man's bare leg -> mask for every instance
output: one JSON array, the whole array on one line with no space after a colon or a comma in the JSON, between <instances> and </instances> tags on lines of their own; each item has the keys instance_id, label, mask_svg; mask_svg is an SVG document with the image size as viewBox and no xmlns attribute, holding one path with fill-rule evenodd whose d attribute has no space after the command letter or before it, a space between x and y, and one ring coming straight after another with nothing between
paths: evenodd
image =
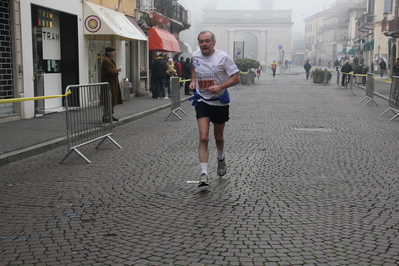
<instances>
[{"instance_id":1,"label":"man's bare leg","mask_svg":"<svg viewBox=\"0 0 399 266\"><path fill-rule=\"evenodd\" d=\"M217 172L219 176L223 176L225 175L227 171L227 167L225 162L224 153L224 145L225 141L224 140L224 133L225 123L221 124L214 124L214 135L218 152L218 165Z\"/></svg>"},{"instance_id":2,"label":"man's bare leg","mask_svg":"<svg viewBox=\"0 0 399 266\"><path fill-rule=\"evenodd\" d=\"M210 118L206 117L202 117L197 120L199 129L199 133L200 137L199 141L198 152L201 170L201 176L199 182L199 186L205 186L209 185L208 180L208 172L207 172L209 157L209 151L208 146L209 140L209 136Z\"/></svg>"}]
</instances>

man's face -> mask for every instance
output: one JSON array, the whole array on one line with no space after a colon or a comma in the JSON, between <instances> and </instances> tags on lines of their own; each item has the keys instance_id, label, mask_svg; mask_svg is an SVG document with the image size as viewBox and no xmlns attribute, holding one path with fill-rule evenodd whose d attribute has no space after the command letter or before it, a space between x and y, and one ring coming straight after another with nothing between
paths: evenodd
<instances>
[{"instance_id":1,"label":"man's face","mask_svg":"<svg viewBox=\"0 0 399 266\"><path fill-rule=\"evenodd\" d=\"M198 41L200 48L201 51L204 56L209 56L213 54L214 53L214 49L215 43L212 39L212 37L210 33L206 33L199 35L198 40Z\"/></svg>"},{"instance_id":2,"label":"man's face","mask_svg":"<svg viewBox=\"0 0 399 266\"><path fill-rule=\"evenodd\" d=\"M110 51L112 52L109 52L110 57L113 58L115 55L115 51Z\"/></svg>"}]
</instances>

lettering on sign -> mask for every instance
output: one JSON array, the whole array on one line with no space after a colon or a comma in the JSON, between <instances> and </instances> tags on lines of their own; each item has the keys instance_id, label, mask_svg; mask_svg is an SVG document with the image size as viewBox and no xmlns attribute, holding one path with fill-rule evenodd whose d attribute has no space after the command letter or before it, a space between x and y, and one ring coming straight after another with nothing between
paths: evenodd
<instances>
[{"instance_id":1,"label":"lettering on sign","mask_svg":"<svg viewBox=\"0 0 399 266\"><path fill-rule=\"evenodd\" d=\"M52 27L53 14L49 12L42 9L38 9L37 12L37 26L48 27Z\"/></svg>"},{"instance_id":2,"label":"lettering on sign","mask_svg":"<svg viewBox=\"0 0 399 266\"><path fill-rule=\"evenodd\" d=\"M59 33L55 33L43 31L42 34L43 40L56 41L60 41L60 35Z\"/></svg>"}]
</instances>

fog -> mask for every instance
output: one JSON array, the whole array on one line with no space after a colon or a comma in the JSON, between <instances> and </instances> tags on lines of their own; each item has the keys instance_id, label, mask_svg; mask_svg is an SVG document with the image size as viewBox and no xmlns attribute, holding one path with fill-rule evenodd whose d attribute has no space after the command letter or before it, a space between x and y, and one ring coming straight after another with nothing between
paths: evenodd
<instances>
[{"instance_id":1,"label":"fog","mask_svg":"<svg viewBox=\"0 0 399 266\"><path fill-rule=\"evenodd\" d=\"M332 6L335 4L335 0L239 0L204 0L200 1L190 0L178 0L179 3L191 12L191 18L192 26L190 30L181 32L180 37L183 41L188 42L189 44L193 43L191 39L195 40L197 35L201 29L202 17L202 10L206 9L227 10L259 10L263 8L266 9L283 10L292 10L293 31L304 34L305 30L305 26L304 19ZM197 48L193 47L194 51Z\"/></svg>"}]
</instances>

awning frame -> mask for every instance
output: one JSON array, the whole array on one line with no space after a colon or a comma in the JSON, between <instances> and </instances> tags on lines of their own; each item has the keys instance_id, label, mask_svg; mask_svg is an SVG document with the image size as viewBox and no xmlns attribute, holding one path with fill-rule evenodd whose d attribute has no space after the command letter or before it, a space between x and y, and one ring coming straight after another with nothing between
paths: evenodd
<instances>
[{"instance_id":1,"label":"awning frame","mask_svg":"<svg viewBox=\"0 0 399 266\"><path fill-rule=\"evenodd\" d=\"M147 37L133 24L132 24L124 14L89 2L84 1L84 35L115 35L119 36L123 40L148 41Z\"/></svg>"}]
</instances>

